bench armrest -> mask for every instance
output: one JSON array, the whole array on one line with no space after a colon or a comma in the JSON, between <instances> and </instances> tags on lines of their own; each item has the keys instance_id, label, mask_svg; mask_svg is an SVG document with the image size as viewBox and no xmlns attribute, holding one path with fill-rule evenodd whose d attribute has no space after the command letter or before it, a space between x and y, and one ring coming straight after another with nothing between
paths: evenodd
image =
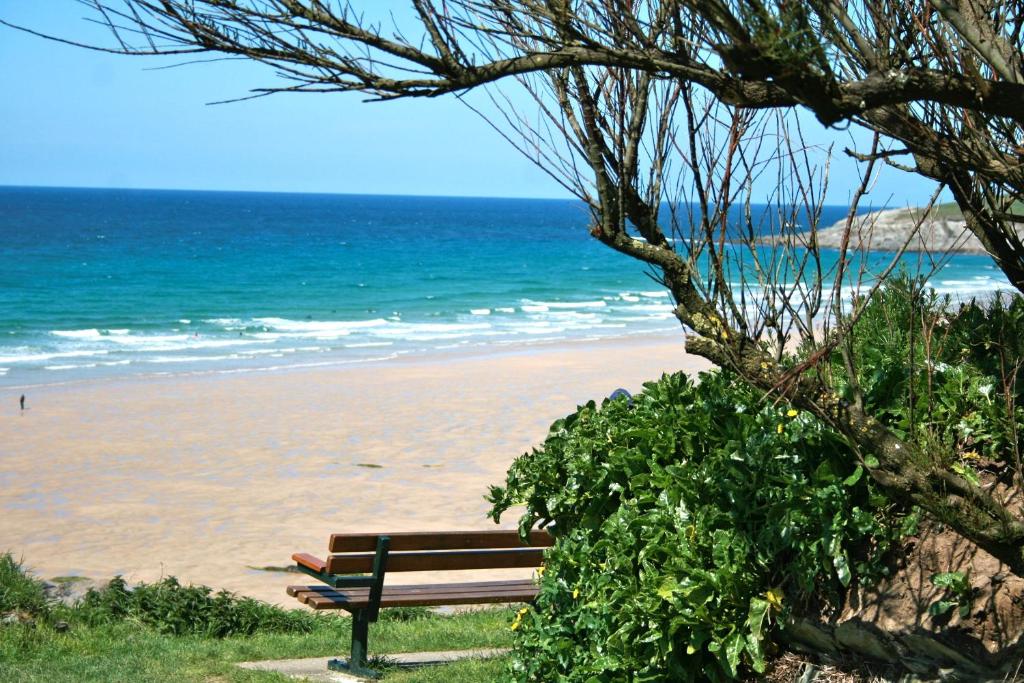
<instances>
[{"instance_id":1,"label":"bench armrest","mask_svg":"<svg viewBox=\"0 0 1024 683\"><path fill-rule=\"evenodd\" d=\"M326 571L327 566L326 562L316 557L306 553L297 553L292 555L292 559L299 565L318 573L322 573Z\"/></svg>"}]
</instances>

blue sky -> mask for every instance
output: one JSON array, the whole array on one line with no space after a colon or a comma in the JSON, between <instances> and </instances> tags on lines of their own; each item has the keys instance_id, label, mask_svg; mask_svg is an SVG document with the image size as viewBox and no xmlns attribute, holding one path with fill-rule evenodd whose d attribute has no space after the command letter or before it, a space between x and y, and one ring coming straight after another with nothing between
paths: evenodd
<instances>
[{"instance_id":1,"label":"blue sky","mask_svg":"<svg viewBox=\"0 0 1024 683\"><path fill-rule=\"evenodd\" d=\"M246 94L249 89L275 82L269 69L241 62L209 63L153 70L173 62L102 54L50 42L0 27L0 81L7 96L0 100L0 185L28 185L517 197L564 197L567 193L496 134L487 123L453 97L366 104L358 94L282 95L210 107L209 102ZM79 40L104 40L106 34L83 19L88 11L73 0L0 0L0 18ZM924 203L933 187L925 181L893 171L883 178L871 203L896 205ZM843 158L834 158L828 201L842 205L857 182L854 164ZM836 139L836 150L848 143L850 133L829 132L810 122L811 137L818 143ZM393 8L401 18L408 3L400 0L375 0L363 4L379 14Z\"/></svg>"}]
</instances>

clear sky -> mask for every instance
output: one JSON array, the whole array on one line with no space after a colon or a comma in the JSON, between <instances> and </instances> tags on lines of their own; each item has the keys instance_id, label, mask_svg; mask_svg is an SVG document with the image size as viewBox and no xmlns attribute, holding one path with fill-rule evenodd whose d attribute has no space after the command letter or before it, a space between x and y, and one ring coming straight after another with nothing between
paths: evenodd
<instances>
[{"instance_id":1,"label":"clear sky","mask_svg":"<svg viewBox=\"0 0 1024 683\"><path fill-rule=\"evenodd\" d=\"M276 82L267 68L241 62L208 63L153 70L172 61L111 56L53 43L0 26L0 78L5 96L0 99L0 185L22 185L524 197L564 197L567 193L493 131L487 123L453 97L368 104L357 94L280 95L244 102L207 107L208 102L245 95L249 89ZM0 0L0 18L78 40L107 42L105 32L83 20L88 11L74 0ZM924 203L933 186L911 176L894 172L885 177L870 203L898 205ZM851 161L834 158L828 202L843 204L858 181ZM408 15L407 0L366 0L361 4L382 16L392 8L400 18ZM849 133L825 132L813 123L807 127L815 141L848 144Z\"/></svg>"}]
</instances>

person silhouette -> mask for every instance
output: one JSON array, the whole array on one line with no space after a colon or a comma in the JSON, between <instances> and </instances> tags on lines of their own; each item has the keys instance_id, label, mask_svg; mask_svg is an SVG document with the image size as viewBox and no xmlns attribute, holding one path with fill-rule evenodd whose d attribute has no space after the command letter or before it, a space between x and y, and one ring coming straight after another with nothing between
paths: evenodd
<instances>
[{"instance_id":1,"label":"person silhouette","mask_svg":"<svg viewBox=\"0 0 1024 683\"><path fill-rule=\"evenodd\" d=\"M20 397L20 407L21 411L25 411L25 402L26 398L24 394L23 393Z\"/></svg>"}]
</instances>

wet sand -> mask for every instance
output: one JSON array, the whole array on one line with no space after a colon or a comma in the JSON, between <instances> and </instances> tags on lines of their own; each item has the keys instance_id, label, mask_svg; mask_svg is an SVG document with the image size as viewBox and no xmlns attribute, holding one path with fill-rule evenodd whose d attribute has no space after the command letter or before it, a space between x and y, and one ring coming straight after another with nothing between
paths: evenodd
<instances>
[{"instance_id":1,"label":"wet sand","mask_svg":"<svg viewBox=\"0 0 1024 683\"><path fill-rule=\"evenodd\" d=\"M78 575L103 579L120 573L131 581L153 581L168 575L287 605L284 587L300 577L252 568L289 565L292 552L307 551L321 556L331 532L495 528L485 517L487 486L503 482L505 470L514 458L542 441L549 424L591 398L599 399L620 386L633 391L665 371L704 369L708 364L683 352L681 335L613 341L578 342L489 355L441 355L373 364L232 374L110 379L26 389L28 411L18 414L19 389L0 390L0 551L10 550L43 577ZM502 526L515 527L515 516L506 516Z\"/></svg>"}]
</instances>

